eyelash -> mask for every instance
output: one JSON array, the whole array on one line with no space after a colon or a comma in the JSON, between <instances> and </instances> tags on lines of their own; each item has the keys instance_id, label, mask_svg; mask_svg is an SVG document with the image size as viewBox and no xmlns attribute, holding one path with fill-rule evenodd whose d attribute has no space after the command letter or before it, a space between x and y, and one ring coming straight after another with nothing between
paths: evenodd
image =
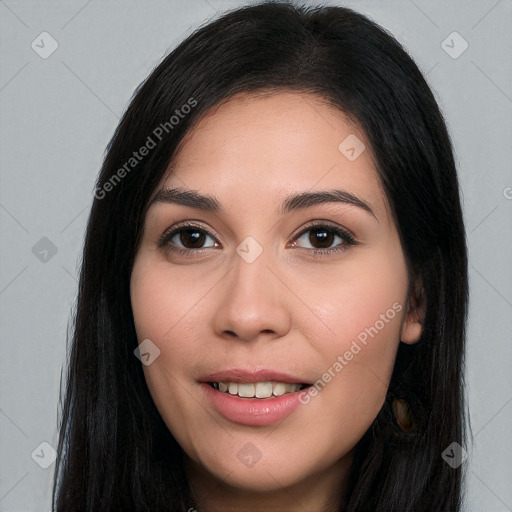
<instances>
[{"instance_id":1,"label":"eyelash","mask_svg":"<svg viewBox=\"0 0 512 512\"><path fill-rule=\"evenodd\" d=\"M316 229L323 228L327 231L329 231L343 240L344 244L325 249L306 249L307 251L312 252L315 256L324 257L347 250L351 246L359 244L349 232L337 226L333 226L323 223L314 223L307 226L298 235L294 237L294 242L300 238L309 231ZM198 232L203 233L215 240L218 243L215 236L206 230L192 223L185 223L164 232L158 241L158 247L163 249L167 252L180 254L189 257L193 257L191 253L198 253L210 248L187 249L183 249L176 246L169 241L176 235L189 228L191 228Z\"/></svg>"}]
</instances>

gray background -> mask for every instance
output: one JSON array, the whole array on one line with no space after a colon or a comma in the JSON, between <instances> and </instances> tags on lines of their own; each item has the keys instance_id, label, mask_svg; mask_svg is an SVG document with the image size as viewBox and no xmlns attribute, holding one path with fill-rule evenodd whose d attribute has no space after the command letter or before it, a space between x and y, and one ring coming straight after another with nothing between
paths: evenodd
<instances>
[{"instance_id":1,"label":"gray background","mask_svg":"<svg viewBox=\"0 0 512 512\"><path fill-rule=\"evenodd\" d=\"M136 86L143 80L164 54L203 22L226 9L242 5L240 1L205 0L183 1L30 1L0 0L0 113L1 160L0 223L2 238L0 261L0 305L1 337L0 386L0 511L48 511L50 504L50 490L55 463L51 464L51 448L41 443L57 446L57 409L60 373L65 360L67 327L77 287L76 278L82 241L96 177L104 155L104 149ZM471 308L468 330L467 387L474 439L465 468L468 474L468 511L512 511L511 461L512 389L512 343L512 267L510 263L512 211L512 51L512 1L367 1L322 2L352 6L387 28L402 42L425 73L445 114L454 144L459 168L470 257ZM46 31L57 41L58 49L44 60L30 45L34 40L39 52L51 50L51 40L39 34ZM456 30L470 46L455 59L465 42L452 36L443 47L442 42Z\"/></svg>"}]
</instances>

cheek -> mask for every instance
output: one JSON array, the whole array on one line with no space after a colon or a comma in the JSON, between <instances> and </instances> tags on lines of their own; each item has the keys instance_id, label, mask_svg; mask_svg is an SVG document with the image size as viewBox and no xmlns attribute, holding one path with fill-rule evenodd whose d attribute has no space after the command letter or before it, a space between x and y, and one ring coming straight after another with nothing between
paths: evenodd
<instances>
[{"instance_id":1,"label":"cheek","mask_svg":"<svg viewBox=\"0 0 512 512\"><path fill-rule=\"evenodd\" d=\"M310 408L311 428L316 426L314 418L322 418L322 427L325 440L317 447L330 454L329 440L340 439L334 453L344 453L355 445L374 420L384 403L393 368L399 341L400 327L404 309L402 304L407 284L406 275L399 272L391 275L375 271L359 274L353 283L348 277L344 287L332 290L332 302L324 297L324 308L322 319L334 332L320 339L314 337L313 328L309 335L311 340L318 340L314 345L322 373L318 375L318 379L308 391L308 395L302 395L304 407Z\"/></svg>"},{"instance_id":2,"label":"cheek","mask_svg":"<svg viewBox=\"0 0 512 512\"><path fill-rule=\"evenodd\" d=\"M136 261L131 275L130 290L132 309L135 325L139 342L143 339L148 338L153 340L160 339L160 335L164 330L169 328L169 319L165 320L165 304L171 297L166 288L165 281L158 279L159 273L156 268L151 269L150 265L145 265L143 258L139 257Z\"/></svg>"},{"instance_id":3,"label":"cheek","mask_svg":"<svg viewBox=\"0 0 512 512\"><path fill-rule=\"evenodd\" d=\"M407 271L402 252L393 245L380 251L368 251L367 256L348 261L344 267L340 267L323 282L330 283L319 292L318 286L309 286L311 301L318 306L315 311L321 322L315 321L305 328L318 356L323 365L323 373L320 379L321 383L329 383L318 393L349 408L353 407L355 414L376 414L384 399L393 368L399 342L400 330L405 309L405 300L408 283Z\"/></svg>"},{"instance_id":4,"label":"cheek","mask_svg":"<svg viewBox=\"0 0 512 512\"><path fill-rule=\"evenodd\" d=\"M135 327L139 343L148 338L159 349L160 353L153 363L143 367L148 386L156 402L159 401L153 392L158 389L165 391L176 377L182 372L194 341L189 337L184 336L182 330L184 324L183 320L192 307L190 295L184 292L176 275L169 276L169 270L160 262L148 259L140 258L135 264L131 278L131 301Z\"/></svg>"},{"instance_id":5,"label":"cheek","mask_svg":"<svg viewBox=\"0 0 512 512\"><path fill-rule=\"evenodd\" d=\"M183 392L183 386L190 377L186 372L192 354L200 350L195 346L198 342L184 331L187 315L198 301L193 299L189 286L186 294L187 287L182 273L174 272L170 276L168 264L155 261L143 253L135 263L131 278L130 288L132 308L135 326L139 343L148 338L160 349L159 356L149 365L143 365L143 370L148 389L156 406L168 428L183 446L193 446L193 439L186 422L182 421L179 415L175 415L171 411L187 411L193 417L200 416L201 410L192 412L188 393Z\"/></svg>"},{"instance_id":6,"label":"cheek","mask_svg":"<svg viewBox=\"0 0 512 512\"><path fill-rule=\"evenodd\" d=\"M173 340L172 346L179 350L179 340L183 338L182 333L177 336L187 323L188 315L194 315L198 322L202 322L202 300L205 289L209 289L212 285L207 276L191 276L189 272L178 269L173 269L166 260L160 261L150 256L143 255L135 265L131 277L131 301L134 320L139 341L148 337L156 343L167 344L167 340Z\"/></svg>"},{"instance_id":7,"label":"cheek","mask_svg":"<svg viewBox=\"0 0 512 512\"><path fill-rule=\"evenodd\" d=\"M408 280L407 271L402 252L395 250L370 251L366 254L353 259L323 275L312 275L311 282L306 283L306 288L317 317L321 320L327 332L326 341L331 340L327 345L328 347L344 345L354 339L358 339L363 343L369 339L393 338L399 336L400 328L405 308L405 299L407 294ZM374 344L376 349L379 350L379 344ZM318 321L314 327L319 328ZM324 285L318 286L321 281Z\"/></svg>"}]
</instances>

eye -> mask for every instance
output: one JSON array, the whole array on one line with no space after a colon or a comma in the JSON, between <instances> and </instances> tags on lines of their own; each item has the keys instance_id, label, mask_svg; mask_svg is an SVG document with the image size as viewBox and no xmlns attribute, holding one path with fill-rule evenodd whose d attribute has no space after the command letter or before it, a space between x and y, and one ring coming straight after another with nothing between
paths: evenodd
<instances>
[{"instance_id":1,"label":"eye","mask_svg":"<svg viewBox=\"0 0 512 512\"><path fill-rule=\"evenodd\" d=\"M311 224L293 239L292 247L301 247L304 243L309 253L320 256L324 256L345 250L358 243L350 233L338 226L333 226L322 223ZM158 242L158 246L168 252L176 253L191 257L194 253L201 253L205 249L218 248L220 245L215 236L204 229L193 224L187 223L170 229L163 233ZM208 239L213 242L209 245L204 246Z\"/></svg>"},{"instance_id":2,"label":"eye","mask_svg":"<svg viewBox=\"0 0 512 512\"><path fill-rule=\"evenodd\" d=\"M358 244L353 236L347 231L337 226L322 224L317 223L309 226L298 235L292 245L296 247L297 241L302 241L303 244L306 244L306 248L315 254L328 254L345 250L349 247Z\"/></svg>"},{"instance_id":3,"label":"eye","mask_svg":"<svg viewBox=\"0 0 512 512\"><path fill-rule=\"evenodd\" d=\"M192 224L185 224L165 232L160 238L158 242L158 246L172 252L185 253L212 247L218 247L219 245L213 236L206 230ZM204 246L205 242L208 238L213 241L213 245Z\"/></svg>"}]
</instances>

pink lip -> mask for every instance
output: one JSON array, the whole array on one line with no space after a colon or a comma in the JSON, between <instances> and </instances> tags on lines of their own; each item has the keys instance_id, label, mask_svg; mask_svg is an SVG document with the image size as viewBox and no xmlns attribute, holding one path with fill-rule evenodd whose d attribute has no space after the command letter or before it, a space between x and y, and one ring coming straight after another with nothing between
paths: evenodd
<instances>
[{"instance_id":1,"label":"pink lip","mask_svg":"<svg viewBox=\"0 0 512 512\"><path fill-rule=\"evenodd\" d=\"M282 420L290 414L299 404L299 391L282 395L277 397L273 396L268 398L244 398L214 389L207 383L223 382L251 383L273 381L295 384L309 384L307 380L274 370L261 368L232 368L210 374L200 379L203 390L208 400L216 411L229 420L236 423L249 426L267 426Z\"/></svg>"},{"instance_id":2,"label":"pink lip","mask_svg":"<svg viewBox=\"0 0 512 512\"><path fill-rule=\"evenodd\" d=\"M264 398L243 398L224 392L219 391L213 388L207 383L200 383L208 400L216 411L232 422L248 426L267 426L282 420L292 413L299 404L299 391L292 393L287 393L278 397ZM258 380L237 380L240 382L256 382L270 380L278 380L284 383L282 376L278 379L265 377ZM234 381L232 377L224 380ZM217 377L215 377L214 382L218 382Z\"/></svg>"},{"instance_id":3,"label":"pink lip","mask_svg":"<svg viewBox=\"0 0 512 512\"><path fill-rule=\"evenodd\" d=\"M308 383L307 380L292 376L284 373L278 372L268 369L252 369L234 368L213 373L201 379L201 382L242 382L240 383L275 381L287 383L295 383L299 384Z\"/></svg>"}]
</instances>

